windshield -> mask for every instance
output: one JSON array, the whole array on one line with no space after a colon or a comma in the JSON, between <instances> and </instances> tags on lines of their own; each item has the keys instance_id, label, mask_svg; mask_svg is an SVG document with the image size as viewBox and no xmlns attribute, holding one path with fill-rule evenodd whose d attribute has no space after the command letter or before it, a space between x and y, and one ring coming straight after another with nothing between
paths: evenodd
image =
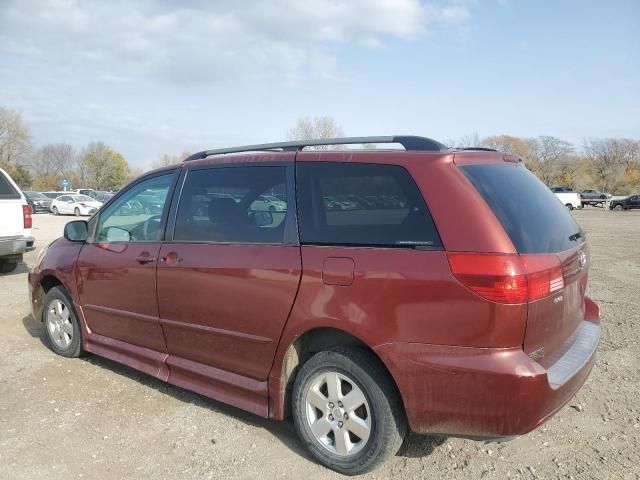
<instances>
[{"instance_id":1,"label":"windshield","mask_svg":"<svg viewBox=\"0 0 640 480\"><path fill-rule=\"evenodd\" d=\"M89 202L94 201L94 199L85 195L74 195L76 196L72 196L73 201L78 202Z\"/></svg>"},{"instance_id":2,"label":"windshield","mask_svg":"<svg viewBox=\"0 0 640 480\"><path fill-rule=\"evenodd\" d=\"M26 196L31 199L43 199L47 200L49 198L39 192L25 192Z\"/></svg>"}]
</instances>

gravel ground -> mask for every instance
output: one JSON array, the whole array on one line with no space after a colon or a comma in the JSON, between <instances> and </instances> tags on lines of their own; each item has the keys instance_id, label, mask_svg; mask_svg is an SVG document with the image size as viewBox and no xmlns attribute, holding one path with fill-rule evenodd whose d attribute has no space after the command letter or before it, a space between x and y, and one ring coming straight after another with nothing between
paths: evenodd
<instances>
[{"instance_id":1,"label":"gravel ground","mask_svg":"<svg viewBox=\"0 0 640 480\"><path fill-rule=\"evenodd\" d=\"M55 355L42 343L42 326L31 317L27 298L26 265L21 265L15 273L0 277L0 467L0 479L141 478L223 478L227 479L271 478L303 478L325 479L342 477L312 462L301 448L290 424L265 420L180 389L96 356L70 360ZM444 437L410 436L399 455L374 472L361 478L443 478L640 479L640 348L638 337L640 310L640 212L611 212L590 208L574 213L590 237L593 257L588 293L602 306L603 336L597 362L590 379L569 405L538 430L506 443L483 443ZM61 233L64 223L72 218L38 215L33 217L38 250ZM35 262L36 252L30 252L25 259L27 265Z\"/></svg>"}]
</instances>

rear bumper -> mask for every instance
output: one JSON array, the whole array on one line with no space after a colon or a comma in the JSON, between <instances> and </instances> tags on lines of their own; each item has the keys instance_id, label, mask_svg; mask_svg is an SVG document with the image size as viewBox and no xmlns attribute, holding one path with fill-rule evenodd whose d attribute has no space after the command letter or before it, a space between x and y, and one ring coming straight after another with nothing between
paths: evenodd
<instances>
[{"instance_id":1,"label":"rear bumper","mask_svg":"<svg viewBox=\"0 0 640 480\"><path fill-rule=\"evenodd\" d=\"M27 238L23 237L17 237L13 238L5 239L0 239L0 257L13 256L18 256L23 254L27 249Z\"/></svg>"},{"instance_id":2,"label":"rear bumper","mask_svg":"<svg viewBox=\"0 0 640 480\"><path fill-rule=\"evenodd\" d=\"M524 434L538 427L565 405L576 393L586 380L594 364L600 330L598 306L587 298L587 317L583 323L584 334L577 335L575 342L562 357L546 369L518 348L499 349L455 347L405 343L383 344L374 349L390 370L400 390L411 429L418 433L435 433L479 437L504 437Z\"/></svg>"}]
</instances>

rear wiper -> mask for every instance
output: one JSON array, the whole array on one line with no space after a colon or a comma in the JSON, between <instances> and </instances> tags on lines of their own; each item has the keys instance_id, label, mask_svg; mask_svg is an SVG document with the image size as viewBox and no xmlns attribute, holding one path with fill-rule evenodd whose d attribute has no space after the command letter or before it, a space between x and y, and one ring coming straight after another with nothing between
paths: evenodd
<instances>
[{"instance_id":1,"label":"rear wiper","mask_svg":"<svg viewBox=\"0 0 640 480\"><path fill-rule=\"evenodd\" d=\"M569 241L576 241L583 236L581 231L578 232L568 237Z\"/></svg>"}]
</instances>

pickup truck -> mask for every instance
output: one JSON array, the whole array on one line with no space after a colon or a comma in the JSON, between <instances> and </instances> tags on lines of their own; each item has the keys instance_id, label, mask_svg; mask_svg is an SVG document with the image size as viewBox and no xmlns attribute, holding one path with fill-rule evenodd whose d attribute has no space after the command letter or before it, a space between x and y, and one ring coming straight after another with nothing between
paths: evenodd
<instances>
[{"instance_id":1,"label":"pickup truck","mask_svg":"<svg viewBox=\"0 0 640 480\"><path fill-rule=\"evenodd\" d=\"M640 209L640 194L635 194L625 197L614 197L610 200L609 207L611 210L622 211L620 210Z\"/></svg>"},{"instance_id":2,"label":"pickup truck","mask_svg":"<svg viewBox=\"0 0 640 480\"><path fill-rule=\"evenodd\" d=\"M582 200L579 194L568 187L552 187L551 190L563 205L565 205L569 210L573 210L575 208L582 208Z\"/></svg>"},{"instance_id":3,"label":"pickup truck","mask_svg":"<svg viewBox=\"0 0 640 480\"><path fill-rule=\"evenodd\" d=\"M580 196L582 200L583 205L597 205L604 206L607 198L612 196L597 190L587 189L580 192Z\"/></svg>"},{"instance_id":4,"label":"pickup truck","mask_svg":"<svg viewBox=\"0 0 640 480\"><path fill-rule=\"evenodd\" d=\"M0 168L0 273L8 273L14 270L22 259L24 253L34 249L34 239L31 235L32 223L32 211L20 189L6 172Z\"/></svg>"}]
</instances>

